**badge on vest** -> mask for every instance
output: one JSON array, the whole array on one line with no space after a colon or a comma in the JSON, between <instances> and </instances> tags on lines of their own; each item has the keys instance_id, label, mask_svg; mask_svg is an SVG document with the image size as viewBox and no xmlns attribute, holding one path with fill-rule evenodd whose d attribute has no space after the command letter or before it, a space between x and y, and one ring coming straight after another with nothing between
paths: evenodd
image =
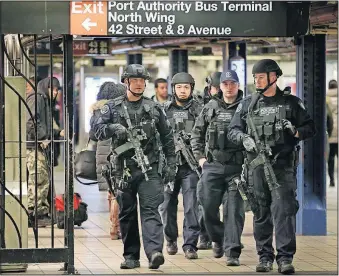
<instances>
[{"instance_id":1,"label":"badge on vest","mask_svg":"<svg viewBox=\"0 0 339 276\"><path fill-rule=\"evenodd\" d=\"M261 116L273 114L278 112L277 107L263 107L259 109L259 115Z\"/></svg>"},{"instance_id":2,"label":"badge on vest","mask_svg":"<svg viewBox=\"0 0 339 276\"><path fill-rule=\"evenodd\" d=\"M217 120L220 121L230 122L233 116L232 117L232 113L228 113L222 112L223 113L219 113L217 117Z\"/></svg>"},{"instance_id":3,"label":"badge on vest","mask_svg":"<svg viewBox=\"0 0 339 276\"><path fill-rule=\"evenodd\" d=\"M188 119L188 112L186 111L177 111L173 113L173 119L176 120L180 120L180 121L184 119Z\"/></svg>"}]
</instances>

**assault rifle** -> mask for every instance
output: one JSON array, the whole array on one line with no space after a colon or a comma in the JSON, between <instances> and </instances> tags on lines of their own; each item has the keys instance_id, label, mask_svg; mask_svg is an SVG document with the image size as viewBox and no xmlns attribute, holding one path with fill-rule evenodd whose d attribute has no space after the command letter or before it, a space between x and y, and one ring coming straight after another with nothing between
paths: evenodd
<instances>
[{"instance_id":1,"label":"assault rifle","mask_svg":"<svg viewBox=\"0 0 339 276\"><path fill-rule=\"evenodd\" d=\"M249 204L254 215L258 214L259 210L259 205L256 197L253 190L253 187L249 185L248 184L245 179L244 174L245 168L245 164L243 164L242 167L243 168L242 171L240 179L239 178L235 178L234 181L237 186L240 193L244 201L247 200Z\"/></svg>"},{"instance_id":2,"label":"assault rifle","mask_svg":"<svg viewBox=\"0 0 339 276\"><path fill-rule=\"evenodd\" d=\"M158 173L162 176L164 167L166 166L166 158L163 149L162 143L161 141L159 132L156 129L156 134L155 134L157 146L159 151L158 169Z\"/></svg>"},{"instance_id":3,"label":"assault rifle","mask_svg":"<svg viewBox=\"0 0 339 276\"><path fill-rule=\"evenodd\" d=\"M123 145L128 148L133 148L135 153L135 154L132 158L137 164L138 166L141 170L145 177L145 180L148 181L149 179L147 175L147 171L151 169L148 158L144 153L141 147L141 140L147 139L146 133L141 129L133 127L131 121L127 108L125 104L122 104L123 109L125 118L128 126L127 131L127 141L129 141ZM115 151L117 150L116 148Z\"/></svg>"},{"instance_id":4,"label":"assault rifle","mask_svg":"<svg viewBox=\"0 0 339 276\"><path fill-rule=\"evenodd\" d=\"M198 164L190 148L186 143L190 139L188 135L182 130L174 134L175 144L175 150L176 152L180 151L190 168L197 173L199 178L201 177L201 174L198 169Z\"/></svg>"},{"instance_id":5,"label":"assault rifle","mask_svg":"<svg viewBox=\"0 0 339 276\"><path fill-rule=\"evenodd\" d=\"M260 93L256 93L258 94L253 95L252 101L249 107L248 112L247 118L248 126L251 131L253 135L256 146L257 157L249 164L252 170L259 165L263 165L265 178L267 182L270 191L275 190L276 195L278 200L281 197L277 189L281 186L277 181L272 165L268 157L272 155L271 147L267 143L263 143L259 136L251 115L252 115L252 111L253 107L260 97Z\"/></svg>"}]
</instances>

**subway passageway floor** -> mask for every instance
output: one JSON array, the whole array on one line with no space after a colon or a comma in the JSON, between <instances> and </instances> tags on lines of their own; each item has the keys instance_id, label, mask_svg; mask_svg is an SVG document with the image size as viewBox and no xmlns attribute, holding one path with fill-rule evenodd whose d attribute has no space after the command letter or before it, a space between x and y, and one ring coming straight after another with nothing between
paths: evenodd
<instances>
[{"instance_id":1,"label":"subway passageway floor","mask_svg":"<svg viewBox=\"0 0 339 276\"><path fill-rule=\"evenodd\" d=\"M165 263L159 270L149 270L147 260L143 250L141 250L141 267L133 270L120 270L120 264L123 260L123 245L121 240L111 241L109 234L109 220L107 196L107 192L99 192L97 186L86 186L75 183L75 191L80 193L88 205L89 219L79 227L75 226L75 268L81 274L158 274L196 274L200 273L209 274L219 273L228 274L255 274L255 269L258 259L255 248L255 244L252 232L252 213L246 213L246 221L242 241L245 247L240 257L241 267L230 267L226 266L225 258L217 259L213 258L212 250L199 251L199 260L186 260L181 249L182 243L182 235L183 213L182 200L180 196L178 219L180 237L178 241L179 251L177 255L171 256L167 254L164 247ZM327 221L328 231L328 236L297 236L297 252L295 256L294 263L297 273L302 274L337 274L338 266L337 256L338 252L337 241L337 187L327 189L328 211L328 217ZM22 274L62 274L59 270L64 264L29 264L27 272ZM51 247L51 228L40 228L39 233L39 247ZM55 228L55 247L62 247L64 239L63 230ZM63 174L56 171L56 187L57 193L63 193ZM29 228L29 247L34 247L33 232ZM275 262L272 274L277 274L277 266Z\"/></svg>"}]
</instances>

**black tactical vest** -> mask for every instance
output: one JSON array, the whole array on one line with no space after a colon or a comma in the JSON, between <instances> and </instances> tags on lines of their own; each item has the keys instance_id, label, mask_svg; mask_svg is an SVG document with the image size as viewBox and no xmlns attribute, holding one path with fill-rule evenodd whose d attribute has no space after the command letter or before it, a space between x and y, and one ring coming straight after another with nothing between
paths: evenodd
<instances>
[{"instance_id":1,"label":"black tactical vest","mask_svg":"<svg viewBox=\"0 0 339 276\"><path fill-rule=\"evenodd\" d=\"M276 102L272 103L265 103L261 97L256 104L253 109L252 115L252 119L257 131L259 138L264 142L271 147L278 145L282 145L285 143L283 126L282 121L284 119L290 120L291 116L291 108L287 100L287 96L280 95L282 96L278 97ZM247 133L253 137L252 131L248 127Z\"/></svg>"},{"instance_id":2,"label":"black tactical vest","mask_svg":"<svg viewBox=\"0 0 339 276\"><path fill-rule=\"evenodd\" d=\"M183 130L186 134L190 134L193 128L195 121L196 118L199 114L201 108L202 110L202 107L199 109L197 105L199 104L195 101L193 101L189 108L185 109L180 109L176 107L173 105L167 104L165 107L166 113L168 117L168 119L175 133Z\"/></svg>"},{"instance_id":3,"label":"black tactical vest","mask_svg":"<svg viewBox=\"0 0 339 276\"><path fill-rule=\"evenodd\" d=\"M238 147L227 139L228 127L230 123L235 112L236 108L232 109L226 109L215 106L215 107L208 110L207 115L209 123L206 134L206 139L207 147L211 150L225 150L228 148L236 148Z\"/></svg>"},{"instance_id":4,"label":"black tactical vest","mask_svg":"<svg viewBox=\"0 0 339 276\"><path fill-rule=\"evenodd\" d=\"M227 139L228 129L230 123L237 108L237 104L232 105L228 107L217 101L212 99L212 102L208 103L213 105L208 109L206 114L208 123L206 134L206 144L205 153L209 162L213 161L217 161L223 164L241 165L243 161L242 147L235 144Z\"/></svg>"},{"instance_id":5,"label":"black tactical vest","mask_svg":"<svg viewBox=\"0 0 339 276\"><path fill-rule=\"evenodd\" d=\"M130 119L133 127L139 129L146 134L146 138L144 140L140 141L143 148L144 154L148 155L151 153L158 153L158 148L157 143L155 138L156 136L156 125L158 122L158 117L155 113L156 111L153 102L148 103L147 99L140 104L139 108L135 108L130 105L125 100L124 104L127 106ZM121 124L128 128L128 124L127 123L122 105L120 100L120 103L117 103L115 106L119 115Z\"/></svg>"},{"instance_id":6,"label":"black tactical vest","mask_svg":"<svg viewBox=\"0 0 339 276\"><path fill-rule=\"evenodd\" d=\"M202 105L193 99L191 103L187 106L183 108L177 106L171 102L167 102L164 107L166 114L174 132L174 142L177 146L176 134L177 136L180 131L184 131L186 135L189 137L185 139L185 143L189 149L190 147L190 142L189 138L192 130L195 123L195 120L198 116L202 108ZM178 165L183 165L187 163L184 157L178 151L176 146L176 155Z\"/></svg>"}]
</instances>

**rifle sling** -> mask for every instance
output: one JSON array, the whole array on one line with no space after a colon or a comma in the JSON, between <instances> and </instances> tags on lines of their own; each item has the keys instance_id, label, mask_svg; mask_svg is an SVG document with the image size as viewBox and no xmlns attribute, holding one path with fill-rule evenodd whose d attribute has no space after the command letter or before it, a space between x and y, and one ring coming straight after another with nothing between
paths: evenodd
<instances>
[{"instance_id":1,"label":"rifle sling","mask_svg":"<svg viewBox=\"0 0 339 276\"><path fill-rule=\"evenodd\" d=\"M118 156L119 156L129 150L134 148L132 143L131 142L127 142L123 144L124 145L118 146L118 147L114 149L115 154Z\"/></svg>"}]
</instances>

